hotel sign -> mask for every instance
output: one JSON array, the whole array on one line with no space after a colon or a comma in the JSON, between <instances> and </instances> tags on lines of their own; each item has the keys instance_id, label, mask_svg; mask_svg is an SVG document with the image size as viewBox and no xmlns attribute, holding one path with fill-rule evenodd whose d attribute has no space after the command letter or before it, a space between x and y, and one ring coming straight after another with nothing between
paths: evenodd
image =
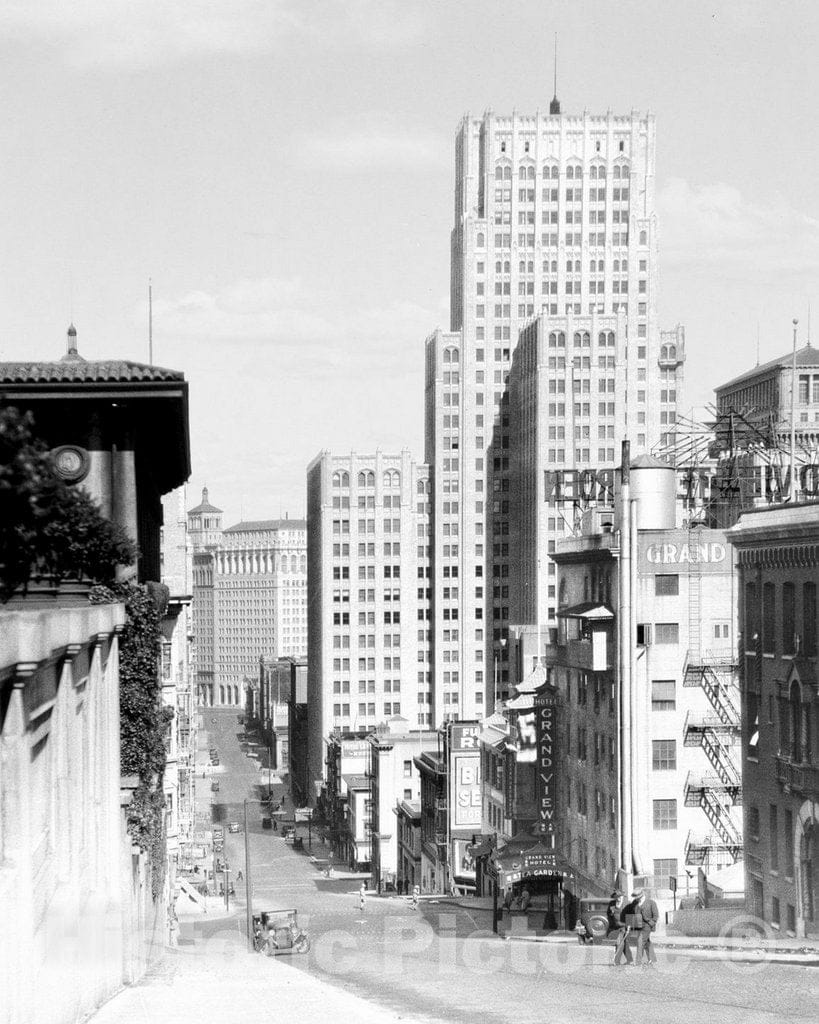
<instances>
[{"instance_id":1,"label":"hotel sign","mask_svg":"<svg viewBox=\"0 0 819 1024\"><path fill-rule=\"evenodd\" d=\"M548 834L554 832L556 787L554 765L555 767L556 707L556 698L551 695L536 695L534 698L535 706L537 763L537 828L539 833Z\"/></svg>"},{"instance_id":2,"label":"hotel sign","mask_svg":"<svg viewBox=\"0 0 819 1024\"><path fill-rule=\"evenodd\" d=\"M688 507L696 507L704 503L765 501L772 504L780 503L788 498L790 487L790 468L777 465L735 465L713 471L696 466L678 466L674 468L677 480L676 496ZM615 498L615 487L619 477L619 468L591 468L587 469L544 469L544 498L546 502L574 504L583 506L598 505L613 505ZM797 466L797 488L800 499L811 499L819 497L819 463Z\"/></svg>"},{"instance_id":3,"label":"hotel sign","mask_svg":"<svg viewBox=\"0 0 819 1024\"><path fill-rule=\"evenodd\" d=\"M689 567L696 566L698 572L707 573L731 572L732 560L724 532L719 530L698 529L694 532L687 530L675 530L663 531L662 541L657 542L642 536L638 539L638 557L641 571L656 573L690 571Z\"/></svg>"}]
</instances>

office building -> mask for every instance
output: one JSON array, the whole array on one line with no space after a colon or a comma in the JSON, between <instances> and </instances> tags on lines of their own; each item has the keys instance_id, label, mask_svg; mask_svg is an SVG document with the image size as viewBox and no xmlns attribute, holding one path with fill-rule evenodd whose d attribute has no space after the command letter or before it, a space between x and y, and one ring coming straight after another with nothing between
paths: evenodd
<instances>
[{"instance_id":1,"label":"office building","mask_svg":"<svg viewBox=\"0 0 819 1024\"><path fill-rule=\"evenodd\" d=\"M548 114L465 117L456 137L455 221L451 239L451 330L430 335L426 349L426 461L435 466L433 587L436 714L445 717L443 674L456 663L458 674L458 717L482 716L494 695L494 664L499 661L499 696L510 695L509 649L500 645L518 615L540 615L542 624L555 629L554 572L548 549L560 536L557 517L546 514L539 545L530 531L527 572L533 582L516 610L515 579L521 567L516 549L517 435L509 378L520 331L527 328L527 353L518 358L517 374L531 378L530 411L540 422L524 439L531 470L614 468L623 429L638 450L672 443L682 381L683 329L663 333L657 323L657 221L655 207L655 124L652 115L563 116L555 99Z\"/></svg>"},{"instance_id":2,"label":"office building","mask_svg":"<svg viewBox=\"0 0 819 1024\"><path fill-rule=\"evenodd\" d=\"M780 935L819 937L819 818L819 766L817 762L819 710L816 669L818 617L817 584L819 572L819 504L813 502L747 512L728 534L738 556L741 634L740 665L742 696L742 757L744 804L746 893L749 909Z\"/></svg>"},{"instance_id":3,"label":"office building","mask_svg":"<svg viewBox=\"0 0 819 1024\"><path fill-rule=\"evenodd\" d=\"M222 530L222 511L210 504L206 487L202 502L188 513L193 553L194 605L197 683L201 700L206 704L244 706L246 683L257 678L259 657L304 657L307 649L306 544L306 523L302 520L283 519L242 522Z\"/></svg>"},{"instance_id":4,"label":"office building","mask_svg":"<svg viewBox=\"0 0 819 1024\"><path fill-rule=\"evenodd\" d=\"M384 454L335 456L323 451L307 470L308 616L310 647L308 666L309 761L312 780L320 780L324 774L324 744L331 731L370 729L398 714L422 729L430 723L433 691L430 677L429 518L430 484L428 467L416 465L407 450L395 455Z\"/></svg>"}]
</instances>

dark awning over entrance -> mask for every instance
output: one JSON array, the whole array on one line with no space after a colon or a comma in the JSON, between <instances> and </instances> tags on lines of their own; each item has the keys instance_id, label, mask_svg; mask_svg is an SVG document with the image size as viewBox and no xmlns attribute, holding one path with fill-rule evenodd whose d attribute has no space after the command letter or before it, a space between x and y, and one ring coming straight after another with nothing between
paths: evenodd
<instances>
[{"instance_id":1,"label":"dark awning over entrance","mask_svg":"<svg viewBox=\"0 0 819 1024\"><path fill-rule=\"evenodd\" d=\"M565 861L558 851L529 836L514 836L497 854L495 860L497 866L499 883L503 888L527 877L556 876L563 877L569 870Z\"/></svg>"}]
</instances>

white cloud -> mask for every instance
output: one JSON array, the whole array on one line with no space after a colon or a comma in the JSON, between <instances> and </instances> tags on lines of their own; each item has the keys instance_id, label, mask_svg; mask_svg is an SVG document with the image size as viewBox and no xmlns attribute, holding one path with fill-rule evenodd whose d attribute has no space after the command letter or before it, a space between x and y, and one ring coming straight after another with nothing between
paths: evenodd
<instances>
[{"instance_id":1,"label":"white cloud","mask_svg":"<svg viewBox=\"0 0 819 1024\"><path fill-rule=\"evenodd\" d=\"M417 37L423 26L423 16L398 0L175 0L10 0L0 6L0 33L22 44L34 42L52 46L67 64L80 67L100 65L142 67L211 54L269 53L297 35L322 49L353 45L375 48L393 48Z\"/></svg>"},{"instance_id":2,"label":"white cloud","mask_svg":"<svg viewBox=\"0 0 819 1024\"><path fill-rule=\"evenodd\" d=\"M769 201L747 198L735 187L720 183L693 189L684 179L672 178L663 186L658 197L660 220L660 253L663 266L686 268L704 267L710 274L716 267L725 278L735 276L753 280L768 279L782 275L813 274L819 269L819 223L791 206L781 196Z\"/></svg>"},{"instance_id":3,"label":"white cloud","mask_svg":"<svg viewBox=\"0 0 819 1024\"><path fill-rule=\"evenodd\" d=\"M309 136L304 141L303 149L314 159L336 170L353 171L385 167L419 168L437 164L448 163L447 147L431 133L386 132L382 130L344 134Z\"/></svg>"},{"instance_id":4,"label":"white cloud","mask_svg":"<svg viewBox=\"0 0 819 1024\"><path fill-rule=\"evenodd\" d=\"M279 358L318 361L325 368L366 365L380 372L398 372L423 360L423 339L441 322L443 310L434 311L409 301L396 301L387 306L354 308L342 306L335 297L304 285L299 278L267 278L237 280L217 292L194 291L170 300L154 299L154 331L158 339L240 345L244 343L274 347ZM144 322L144 307L134 312L135 322Z\"/></svg>"}]
</instances>

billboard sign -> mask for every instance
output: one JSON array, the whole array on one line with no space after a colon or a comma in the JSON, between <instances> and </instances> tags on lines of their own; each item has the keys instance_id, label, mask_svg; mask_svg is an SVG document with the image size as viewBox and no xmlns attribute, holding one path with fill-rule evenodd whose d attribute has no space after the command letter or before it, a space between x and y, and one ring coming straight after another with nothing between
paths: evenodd
<instances>
[{"instance_id":1,"label":"billboard sign","mask_svg":"<svg viewBox=\"0 0 819 1024\"><path fill-rule=\"evenodd\" d=\"M517 718L516 761L520 763L531 763L535 762L537 755L536 715L534 710L518 713Z\"/></svg>"},{"instance_id":2,"label":"billboard sign","mask_svg":"<svg viewBox=\"0 0 819 1024\"><path fill-rule=\"evenodd\" d=\"M453 723L450 727L449 735L450 813L450 824L453 829L467 828L473 831L475 826L480 829L482 817L482 803L480 761L480 726L476 723Z\"/></svg>"}]
</instances>

